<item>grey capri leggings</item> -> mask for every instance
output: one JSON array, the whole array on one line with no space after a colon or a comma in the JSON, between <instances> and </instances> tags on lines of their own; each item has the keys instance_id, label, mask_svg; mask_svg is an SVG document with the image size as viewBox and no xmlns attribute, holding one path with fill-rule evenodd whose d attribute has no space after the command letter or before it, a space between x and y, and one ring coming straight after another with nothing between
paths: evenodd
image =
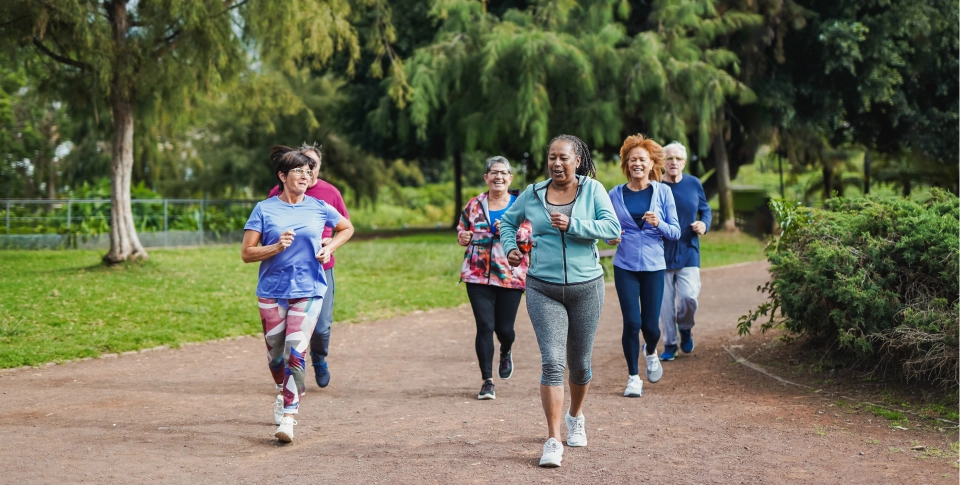
<instances>
[{"instance_id":1,"label":"grey capri leggings","mask_svg":"<svg viewBox=\"0 0 960 485\"><path fill-rule=\"evenodd\" d=\"M602 276L590 281L565 285L545 282L528 275L526 303L542 356L542 369L541 384L547 386L562 386L565 368L564 357L570 368L570 382L577 385L587 385L592 379L591 361L593 345L604 300L604 282Z\"/></svg>"}]
</instances>

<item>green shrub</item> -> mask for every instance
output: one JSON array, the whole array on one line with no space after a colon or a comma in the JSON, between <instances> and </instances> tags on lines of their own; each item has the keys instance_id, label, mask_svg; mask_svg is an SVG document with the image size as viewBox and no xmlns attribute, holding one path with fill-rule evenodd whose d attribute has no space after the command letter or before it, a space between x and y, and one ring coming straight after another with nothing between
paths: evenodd
<instances>
[{"instance_id":1,"label":"green shrub","mask_svg":"<svg viewBox=\"0 0 960 485\"><path fill-rule=\"evenodd\" d=\"M862 361L880 361L897 364L905 378L936 382L953 389L958 386L958 249L960 226L960 198L937 189L927 201L919 202L901 198L840 198L829 201L823 209L812 209L776 200L771 205L783 233L768 246L767 256L771 264L772 280L759 290L769 294L769 301L739 320L740 335L749 333L752 324L762 316L770 316L762 330L781 324L791 332L836 345L843 353Z\"/></svg>"}]
</instances>

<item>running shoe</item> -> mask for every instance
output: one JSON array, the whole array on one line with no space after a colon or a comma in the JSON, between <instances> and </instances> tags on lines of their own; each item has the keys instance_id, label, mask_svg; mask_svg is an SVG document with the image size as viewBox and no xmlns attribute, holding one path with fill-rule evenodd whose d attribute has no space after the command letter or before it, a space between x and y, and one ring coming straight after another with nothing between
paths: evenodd
<instances>
[{"instance_id":1,"label":"running shoe","mask_svg":"<svg viewBox=\"0 0 960 485\"><path fill-rule=\"evenodd\" d=\"M294 431L293 427L299 423L291 417L283 417L280 422L276 432L275 431L275 436L280 442L289 443L293 441L294 437Z\"/></svg>"},{"instance_id":2,"label":"running shoe","mask_svg":"<svg viewBox=\"0 0 960 485\"><path fill-rule=\"evenodd\" d=\"M646 373L648 382L655 383L659 381L662 377L663 369L659 362L659 358L655 352L650 355L646 355L645 350L645 343L642 350L646 360Z\"/></svg>"},{"instance_id":3,"label":"running shoe","mask_svg":"<svg viewBox=\"0 0 960 485\"><path fill-rule=\"evenodd\" d=\"M679 330L680 338L680 349L685 353L691 353L694 349L695 345L692 336L692 330L689 329L685 330Z\"/></svg>"},{"instance_id":4,"label":"running shoe","mask_svg":"<svg viewBox=\"0 0 960 485\"><path fill-rule=\"evenodd\" d=\"M275 390L282 392L283 388L283 385L279 383L277 384L275 384Z\"/></svg>"},{"instance_id":5,"label":"running shoe","mask_svg":"<svg viewBox=\"0 0 960 485\"><path fill-rule=\"evenodd\" d=\"M477 397L480 400L493 400L496 398L495 394L494 383L490 380L484 381L484 383Z\"/></svg>"},{"instance_id":6,"label":"running shoe","mask_svg":"<svg viewBox=\"0 0 960 485\"><path fill-rule=\"evenodd\" d=\"M585 431L585 418L581 411L581 416L575 418L570 415L568 411L565 416L565 420L568 432L566 444L571 447L582 447L587 445L587 439Z\"/></svg>"},{"instance_id":7,"label":"running shoe","mask_svg":"<svg viewBox=\"0 0 960 485\"><path fill-rule=\"evenodd\" d=\"M543 452L539 464L542 467L557 467L561 466L563 450L563 446L556 438L549 438L543 446Z\"/></svg>"},{"instance_id":8,"label":"running shoe","mask_svg":"<svg viewBox=\"0 0 960 485\"><path fill-rule=\"evenodd\" d=\"M678 345L665 345L664 351L660 356L660 361L672 361L675 359L676 355L679 351Z\"/></svg>"},{"instance_id":9,"label":"running shoe","mask_svg":"<svg viewBox=\"0 0 960 485\"><path fill-rule=\"evenodd\" d=\"M313 366L315 371L315 375L316 381L319 387L324 388L328 386L330 381L330 375L327 362L324 360L322 360L318 363L314 363Z\"/></svg>"},{"instance_id":10,"label":"running shoe","mask_svg":"<svg viewBox=\"0 0 960 485\"><path fill-rule=\"evenodd\" d=\"M276 398L274 406L274 418L275 424L279 425L280 424L284 414L284 405L283 398L282 394L278 394Z\"/></svg>"},{"instance_id":11,"label":"running shoe","mask_svg":"<svg viewBox=\"0 0 960 485\"><path fill-rule=\"evenodd\" d=\"M512 350L505 353L501 353L499 364L498 372L501 379L509 379L512 375L514 368L512 354Z\"/></svg>"},{"instance_id":12,"label":"running shoe","mask_svg":"<svg viewBox=\"0 0 960 485\"><path fill-rule=\"evenodd\" d=\"M639 375L633 375L629 376L626 388L624 392L624 397L642 397L642 391L643 381L639 377Z\"/></svg>"}]
</instances>

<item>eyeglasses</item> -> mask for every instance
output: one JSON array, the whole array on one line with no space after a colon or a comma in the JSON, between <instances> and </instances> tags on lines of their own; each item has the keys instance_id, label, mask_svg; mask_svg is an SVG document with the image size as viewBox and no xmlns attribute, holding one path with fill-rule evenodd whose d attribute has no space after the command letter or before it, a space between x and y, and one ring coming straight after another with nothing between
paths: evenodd
<instances>
[{"instance_id":1,"label":"eyeglasses","mask_svg":"<svg viewBox=\"0 0 960 485\"><path fill-rule=\"evenodd\" d=\"M664 161L670 161L674 160L679 161L683 161L686 159L679 157L668 157L664 159L666 160Z\"/></svg>"},{"instance_id":2,"label":"eyeglasses","mask_svg":"<svg viewBox=\"0 0 960 485\"><path fill-rule=\"evenodd\" d=\"M506 176L512 174L508 171L489 171L488 174L495 176L499 175Z\"/></svg>"},{"instance_id":3,"label":"eyeglasses","mask_svg":"<svg viewBox=\"0 0 960 485\"><path fill-rule=\"evenodd\" d=\"M293 173L298 175L299 176L311 176L313 175L311 170L310 169L300 168L296 168L289 170L288 174L289 173Z\"/></svg>"}]
</instances>

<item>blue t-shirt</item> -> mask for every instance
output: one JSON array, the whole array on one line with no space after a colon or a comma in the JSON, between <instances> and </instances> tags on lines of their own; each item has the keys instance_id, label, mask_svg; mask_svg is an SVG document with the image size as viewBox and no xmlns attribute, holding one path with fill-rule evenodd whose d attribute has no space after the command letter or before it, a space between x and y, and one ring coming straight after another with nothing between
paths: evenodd
<instances>
[{"instance_id":1,"label":"blue t-shirt","mask_svg":"<svg viewBox=\"0 0 960 485\"><path fill-rule=\"evenodd\" d=\"M506 207L502 209L498 210L488 210L490 221L489 219L490 224L493 229L493 235L499 235L499 229L496 224L497 221L501 220L503 215L513 204L517 198L514 194L510 194L510 199Z\"/></svg>"},{"instance_id":2,"label":"blue t-shirt","mask_svg":"<svg viewBox=\"0 0 960 485\"><path fill-rule=\"evenodd\" d=\"M643 218L644 214L650 210L653 191L653 186L648 184L648 187L639 191L634 191L625 186L622 191L624 203L631 216L634 220L639 228L643 228L646 221Z\"/></svg>"},{"instance_id":3,"label":"blue t-shirt","mask_svg":"<svg viewBox=\"0 0 960 485\"><path fill-rule=\"evenodd\" d=\"M283 251L260 262L257 295L264 298L296 298L321 297L325 294L327 285L321 265L316 256L321 247L322 233L325 226L334 227L339 223L341 216L331 205L306 195L302 202L295 205L284 202L275 196L257 203L243 229L256 231L261 234L261 243L265 246L276 243L284 231L292 229L295 234L293 243Z\"/></svg>"}]
</instances>

